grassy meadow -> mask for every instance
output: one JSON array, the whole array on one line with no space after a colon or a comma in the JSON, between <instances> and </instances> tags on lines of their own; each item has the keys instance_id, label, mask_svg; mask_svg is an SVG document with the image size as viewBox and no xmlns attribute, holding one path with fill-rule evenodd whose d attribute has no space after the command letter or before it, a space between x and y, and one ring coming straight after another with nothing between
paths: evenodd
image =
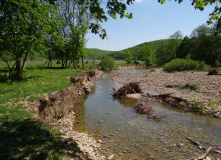
<instances>
[{"instance_id":1,"label":"grassy meadow","mask_svg":"<svg viewBox=\"0 0 221 160\"><path fill-rule=\"evenodd\" d=\"M23 75L23 79L19 81L14 80L7 77L8 71L5 67L7 67L6 63L0 62L0 68L5 68L0 71L0 140L0 159L42 159L60 159L63 157L81 159L87 159L80 150L75 142L70 139L64 139L60 137L60 133L50 125L43 124L32 117L30 112L25 109L22 104L16 103L28 96L27 100L32 101L39 97L42 93L48 93L73 85L73 84L68 82L67 76L77 77L80 73L72 71L79 69L67 68L69 69L60 69L61 65L59 64L53 64L51 68L44 68L44 61L32 61L28 63ZM93 64L89 62L84 69L80 67L80 70L88 70Z\"/></svg>"}]
</instances>

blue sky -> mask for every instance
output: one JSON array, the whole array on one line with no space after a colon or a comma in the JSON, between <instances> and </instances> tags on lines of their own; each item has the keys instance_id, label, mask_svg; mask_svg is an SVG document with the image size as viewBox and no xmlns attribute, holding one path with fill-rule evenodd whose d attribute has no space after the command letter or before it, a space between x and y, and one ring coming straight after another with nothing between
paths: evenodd
<instances>
[{"instance_id":1,"label":"blue sky","mask_svg":"<svg viewBox=\"0 0 221 160\"><path fill-rule=\"evenodd\" d=\"M116 20L109 18L108 22L102 23L102 27L107 30L107 38L103 40L97 35L92 33L88 33L86 38L88 39L86 46L88 48L96 48L104 50L118 51L124 49L146 42L162 39L166 39L175 32L179 30L183 33L184 36L188 36L191 34L192 30L206 22L209 18L209 13L213 12L214 6L207 6L204 11L195 10L190 1L185 1L179 4L174 0L170 1L166 1L166 3L162 5L156 0L137 0L131 5L127 6L127 11L133 13L133 19L131 20L125 18L121 19L119 18Z\"/></svg>"}]
</instances>

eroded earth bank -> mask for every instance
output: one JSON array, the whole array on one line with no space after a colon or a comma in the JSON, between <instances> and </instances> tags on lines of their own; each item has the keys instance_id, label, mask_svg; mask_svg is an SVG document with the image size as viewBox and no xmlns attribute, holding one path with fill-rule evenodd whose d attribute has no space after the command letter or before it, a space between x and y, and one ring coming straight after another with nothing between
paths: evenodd
<instances>
[{"instance_id":1,"label":"eroded earth bank","mask_svg":"<svg viewBox=\"0 0 221 160\"><path fill-rule=\"evenodd\" d=\"M51 93L43 94L42 97L34 102L26 102L25 104L30 110L34 112L34 116L41 121L52 125L59 129L64 139L68 139L70 138L74 140L78 145L83 154L78 156L82 159L86 159L91 158L89 159L101 160L106 158L99 154L100 143L91 137L84 133L79 133L73 130L73 125L75 118L76 113L72 110L78 105L83 105L81 97L86 94L92 91L93 86L94 88L95 77L100 75L101 71L97 70L96 71L92 71L84 72L80 72L79 78L66 77L69 82L74 84L74 85ZM75 159L74 157L70 159Z\"/></svg>"}]
</instances>

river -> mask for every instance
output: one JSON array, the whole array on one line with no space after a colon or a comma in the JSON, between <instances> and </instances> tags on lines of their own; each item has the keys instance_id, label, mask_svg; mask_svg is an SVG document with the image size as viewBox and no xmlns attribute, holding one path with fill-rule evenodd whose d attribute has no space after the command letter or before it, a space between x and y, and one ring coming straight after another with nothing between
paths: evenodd
<instances>
[{"instance_id":1,"label":"river","mask_svg":"<svg viewBox=\"0 0 221 160\"><path fill-rule=\"evenodd\" d=\"M130 160L159 159L186 159L196 157L201 155L206 151L199 148L185 138L188 137L199 142L203 147L212 147L218 149L221 147L221 120L213 117L198 115L185 110L162 104L150 101L142 100L148 105L153 107L155 111L155 115L161 115L166 117L157 121L152 119L148 119L147 116L137 114L132 107L137 103L137 100L131 99L115 99L110 96L114 88L116 89L122 86L121 84L112 81L112 76L118 74L125 74L137 72L141 72L144 74L149 74L144 70L119 70L114 73L102 75L102 78L96 80L95 88L91 94L85 96L83 100L83 107L82 105L75 107L76 117L76 121L74 124L73 129L79 132L87 133L96 139L102 141L101 150L100 152L104 155L114 155L114 159ZM212 153L209 157L213 159L221 157L218 153Z\"/></svg>"}]
</instances>

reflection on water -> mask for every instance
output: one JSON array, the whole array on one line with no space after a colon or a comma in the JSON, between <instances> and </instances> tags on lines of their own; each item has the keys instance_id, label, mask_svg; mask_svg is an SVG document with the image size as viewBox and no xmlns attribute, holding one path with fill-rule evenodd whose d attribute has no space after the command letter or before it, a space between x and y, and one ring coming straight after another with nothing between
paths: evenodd
<instances>
[{"instance_id":1,"label":"reflection on water","mask_svg":"<svg viewBox=\"0 0 221 160\"><path fill-rule=\"evenodd\" d=\"M88 133L94 137L103 141L101 152L105 155L115 154L115 159L140 159L138 160L147 159L186 159L201 155L203 152L194 145L189 142L185 137L190 137L195 140L199 141L203 146L208 147L210 146L215 147L221 146L221 120L215 118L193 114L182 109L172 107L153 102L147 102L147 105L152 106L155 111L155 115L165 115L166 117L158 121L156 121L149 119L145 116L136 114L132 106L136 104L136 100L126 99L114 99L109 95L113 92L112 88L119 88L121 85L111 80L111 75L103 75L103 79L96 79L96 87L93 93L84 99L84 105L79 107L76 113L79 113L77 117L77 121L74 125L75 130ZM221 155L212 154L213 157L218 157Z\"/></svg>"}]
</instances>

